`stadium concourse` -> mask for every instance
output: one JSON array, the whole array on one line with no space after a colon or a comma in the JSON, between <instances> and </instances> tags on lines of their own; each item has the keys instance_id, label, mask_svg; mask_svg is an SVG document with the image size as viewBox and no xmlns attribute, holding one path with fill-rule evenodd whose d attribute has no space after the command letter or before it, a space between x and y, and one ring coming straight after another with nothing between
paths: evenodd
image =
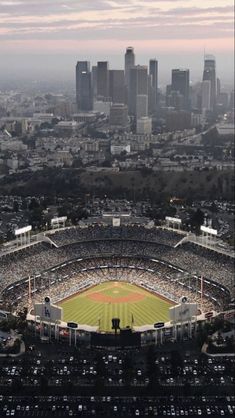
<instances>
[{"instance_id":1,"label":"stadium concourse","mask_svg":"<svg viewBox=\"0 0 235 418\"><path fill-rule=\"evenodd\" d=\"M233 282L233 258L190 242L184 242L185 235L180 232L156 227L148 228L144 226L130 225L115 227L96 224L84 227L73 227L49 232L36 236L38 241L25 246L16 248L0 257L0 291L3 302L2 306L9 310L15 311L33 302L42 300L45 295L50 295L54 303L80 290L108 280L122 280L137 284L166 297L173 301L178 301L182 295L187 296L190 301L198 302L203 311L208 311L212 309L219 311L226 309L233 298L234 287Z\"/></svg>"}]
</instances>

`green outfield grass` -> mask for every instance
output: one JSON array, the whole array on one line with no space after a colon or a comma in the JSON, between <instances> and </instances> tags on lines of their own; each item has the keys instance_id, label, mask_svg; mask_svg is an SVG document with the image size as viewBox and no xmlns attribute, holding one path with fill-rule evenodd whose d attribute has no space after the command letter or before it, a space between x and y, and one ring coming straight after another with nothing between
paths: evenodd
<instances>
[{"instance_id":1,"label":"green outfield grass","mask_svg":"<svg viewBox=\"0 0 235 418\"><path fill-rule=\"evenodd\" d=\"M169 320L168 310L172 303L161 298L137 286L124 282L117 282L109 281L96 286L84 292L75 295L70 298L60 302L59 305L63 308L64 316L64 321L68 322L71 321L81 324L86 324L94 326L99 326L101 331L111 331L111 319L115 317L120 317L120 327L133 326L139 326L147 324L152 324L158 322L165 322Z\"/></svg>"}]
</instances>

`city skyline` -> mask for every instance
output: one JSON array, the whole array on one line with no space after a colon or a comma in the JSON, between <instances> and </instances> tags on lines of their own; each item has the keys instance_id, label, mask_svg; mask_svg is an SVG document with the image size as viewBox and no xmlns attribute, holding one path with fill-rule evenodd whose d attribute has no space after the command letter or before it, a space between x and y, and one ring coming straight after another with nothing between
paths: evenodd
<instances>
[{"instance_id":1,"label":"city skyline","mask_svg":"<svg viewBox=\"0 0 235 418\"><path fill-rule=\"evenodd\" d=\"M3 59L0 71L0 77L14 67L15 71L31 71L36 76L37 70L43 72L47 68L52 73L54 69L70 77L74 61L87 59L91 61L104 60L110 60L112 68L123 68L123 58L122 53L128 45L134 46L137 56L137 63L141 65L145 63L147 58L156 58L160 63L160 72L179 66L195 67L195 78L201 70L203 63L203 50L216 56L219 72L224 74L224 78L232 80L233 72L233 4L232 0L224 0L222 6L220 1L216 0L206 2L193 0L158 1L126 0L98 0L94 1L58 0L52 2L48 0L37 1L15 0L1 0L0 5L1 28L0 33L0 53Z\"/></svg>"}]
</instances>

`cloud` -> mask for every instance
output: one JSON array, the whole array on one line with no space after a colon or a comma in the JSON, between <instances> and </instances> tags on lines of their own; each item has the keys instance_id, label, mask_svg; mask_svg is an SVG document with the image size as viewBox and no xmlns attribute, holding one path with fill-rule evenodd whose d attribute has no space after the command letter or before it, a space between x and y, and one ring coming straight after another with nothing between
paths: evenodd
<instances>
[{"instance_id":1,"label":"cloud","mask_svg":"<svg viewBox=\"0 0 235 418\"><path fill-rule=\"evenodd\" d=\"M80 41L101 40L109 42L114 39L118 41L131 39L132 41L170 39L180 39L184 41L192 39L221 39L233 38L233 0L223 0L223 6L220 0L170 0L48 0L0 0L0 15L1 23L0 42L15 41L22 41L22 46L27 40L34 41L41 41L42 49L45 42L51 41L74 40L79 39Z\"/></svg>"},{"instance_id":2,"label":"cloud","mask_svg":"<svg viewBox=\"0 0 235 418\"><path fill-rule=\"evenodd\" d=\"M226 6L216 7L210 6L212 7L187 7L173 8L163 13L167 15L172 15L176 16L181 15L200 15L209 14L220 13L222 17L225 14L230 14L232 15L234 10L233 6L228 5Z\"/></svg>"},{"instance_id":3,"label":"cloud","mask_svg":"<svg viewBox=\"0 0 235 418\"><path fill-rule=\"evenodd\" d=\"M16 1L12 0L14 1L0 1L0 6L4 6L8 7L21 5L24 3L21 1Z\"/></svg>"},{"instance_id":4,"label":"cloud","mask_svg":"<svg viewBox=\"0 0 235 418\"><path fill-rule=\"evenodd\" d=\"M62 4L61 7L67 10L73 10L73 7L70 6L66 4Z\"/></svg>"},{"instance_id":5,"label":"cloud","mask_svg":"<svg viewBox=\"0 0 235 418\"><path fill-rule=\"evenodd\" d=\"M78 12L82 11L103 10L113 10L118 8L127 6L127 3L125 2L119 4L115 4L115 2L110 2L107 0L68 0L67 2L64 0L19 0L21 1L15 0L7 1L0 1L0 8L1 12L7 12L12 15L21 16L29 16L33 14L40 16L52 14L60 14L61 9L74 10Z\"/></svg>"}]
</instances>

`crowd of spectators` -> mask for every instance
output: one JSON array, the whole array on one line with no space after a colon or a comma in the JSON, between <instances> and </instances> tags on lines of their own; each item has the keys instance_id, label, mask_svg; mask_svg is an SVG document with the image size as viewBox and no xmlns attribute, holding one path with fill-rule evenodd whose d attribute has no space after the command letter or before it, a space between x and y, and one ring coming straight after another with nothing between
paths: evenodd
<instances>
[{"instance_id":1,"label":"crowd of spectators","mask_svg":"<svg viewBox=\"0 0 235 418\"><path fill-rule=\"evenodd\" d=\"M0 293L6 287L30 275L36 274L40 271L44 270L53 266L60 263L66 256L63 257L63 250L57 249L56 251L55 247L46 243L38 243L17 251L16 251L1 257L0 260Z\"/></svg>"},{"instance_id":2,"label":"crowd of spectators","mask_svg":"<svg viewBox=\"0 0 235 418\"><path fill-rule=\"evenodd\" d=\"M199 245L187 242L174 249L170 249L161 257L166 261L177 264L180 268L197 273L205 278L212 280L224 286L229 289L231 293L231 297L234 297L234 258L228 256L206 248Z\"/></svg>"},{"instance_id":3,"label":"crowd of spectators","mask_svg":"<svg viewBox=\"0 0 235 418\"><path fill-rule=\"evenodd\" d=\"M137 259L133 257L114 257L110 258L99 258L85 259L67 263L57 267L31 279L30 283L31 295L31 304L42 301L44 297L49 295L54 303L64 299L80 291L109 280L118 281L126 281L143 287L155 293L160 294L168 299L177 303L182 296L186 296L189 301L197 303L204 311L208 311L212 309L217 309L223 304L222 295L214 288L205 283L204 290L204 296L201 300L200 285L200 280L180 274L178 270L173 268L162 262L157 262L145 259ZM19 286L11 288L5 295L5 301L8 305L8 309L13 309L21 310L24 306L28 304L29 296L29 281L27 280Z\"/></svg>"},{"instance_id":4,"label":"crowd of spectators","mask_svg":"<svg viewBox=\"0 0 235 418\"><path fill-rule=\"evenodd\" d=\"M168 273L167 281L164 275L160 288L170 294L178 295L176 286L182 295L182 289L199 294L200 281L191 279L195 276L204 278L204 292L212 302L220 301L223 306L228 302L228 291L223 290L223 286L229 290L232 298L234 289L234 259L225 255L189 242L184 243L176 247L169 246L151 241L147 242L147 236L152 234L151 230L138 226L133 228L139 231L141 238L144 230L144 240L134 238L137 234L131 232L133 227L119 228L103 227L104 235L103 239L94 238L98 234L91 232L97 230L101 236L101 227L74 228L55 233L49 237L61 245L57 248L52 243L40 242L1 257L0 262L0 293L15 283L28 278L46 274L46 270L52 281L55 274L55 267L73 260L90 258L89 262L85 259L83 268L94 261L98 267L97 258L106 257L106 265L108 257L112 260L113 257L133 257L133 265L137 268L142 262L145 257L151 265L150 259L161 260L166 263L181 270L181 272L172 268ZM82 266L81 261L78 268L78 263L70 263L69 265L72 271L63 274L74 278L74 286L79 285L79 270ZM158 229L160 235L167 237L168 233L173 234L172 232ZM142 276L136 274L136 270L132 271L138 285ZM151 279L147 273L145 285L151 286ZM74 242L78 237L78 231L82 231L82 241ZM155 275L160 281L159 264L157 270L154 266ZM87 269L88 280L93 280L92 273ZM175 277L174 272L179 275L174 288L172 288ZM122 240L120 230L127 237ZM122 273L115 267L115 274ZM113 237L112 239L107 231L112 231ZM108 275L114 274L107 268ZM73 239L70 232L75 230ZM85 279L85 270L81 280ZM214 287L208 280L214 281ZM104 277L104 281L111 278L110 277ZM63 284L67 286L66 279Z\"/></svg>"},{"instance_id":5,"label":"crowd of spectators","mask_svg":"<svg viewBox=\"0 0 235 418\"><path fill-rule=\"evenodd\" d=\"M95 224L97 225L90 225L83 228L79 227L74 227L66 229L62 231L58 231L53 234L50 234L50 238L59 246L61 246L77 242L89 240L101 240L108 239L133 240L154 242L170 246L174 246L182 239L184 235L177 233L177 232L155 227L150 228L140 225L128 225L116 227Z\"/></svg>"}]
</instances>

